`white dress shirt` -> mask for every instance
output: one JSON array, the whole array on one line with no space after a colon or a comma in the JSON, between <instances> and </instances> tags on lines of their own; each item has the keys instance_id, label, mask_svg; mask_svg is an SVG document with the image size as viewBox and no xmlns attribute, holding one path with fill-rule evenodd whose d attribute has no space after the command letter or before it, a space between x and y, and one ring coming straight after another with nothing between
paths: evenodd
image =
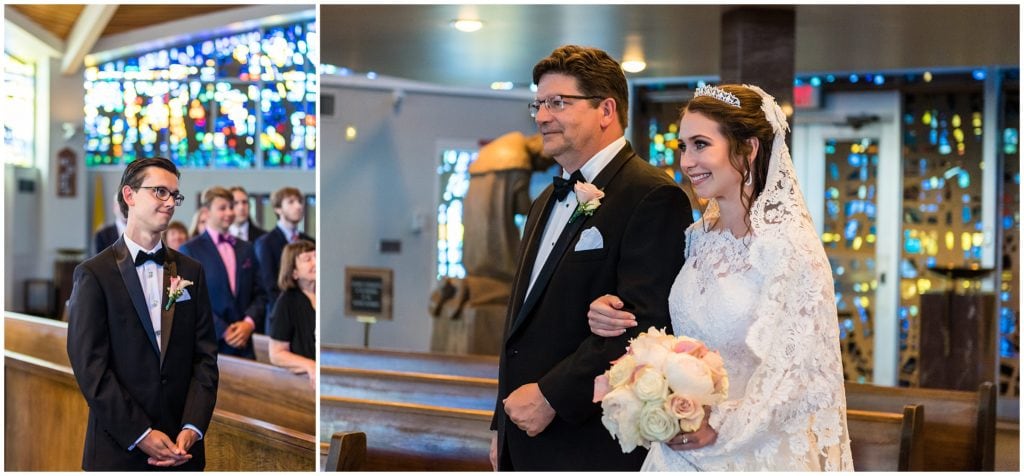
<instances>
[{"instance_id":1,"label":"white dress shirt","mask_svg":"<svg viewBox=\"0 0 1024 476\"><path fill-rule=\"evenodd\" d=\"M229 227L229 234L243 240L249 241L249 231L250 225L248 220L239 225L233 223Z\"/></svg>"},{"instance_id":2,"label":"white dress shirt","mask_svg":"<svg viewBox=\"0 0 1024 476\"><path fill-rule=\"evenodd\" d=\"M161 303L163 295L163 285L164 267L152 261L147 261L141 265L135 267L140 280L146 301L150 319L152 323L158 348L162 345L160 337L162 325L161 316ZM152 250L145 250L125 235L124 239L133 262L138 253L142 251L149 253L154 253L163 247L162 242L158 242ZM132 450L153 430L149 427L128 449ZM192 424L186 424L182 427L194 430L201 440L204 434ZM176 435L168 435L172 440L176 439Z\"/></svg>"},{"instance_id":3,"label":"white dress shirt","mask_svg":"<svg viewBox=\"0 0 1024 476\"><path fill-rule=\"evenodd\" d=\"M563 201L556 202L547 220L532 271L529 286L525 296L529 296L530 292L541 270L545 264L555 244L576 208L578 204L574 188ZM591 183L626 144L624 137L620 137L597 153L580 168L581 173L588 183ZM563 169L561 177L568 179L571 175Z\"/></svg>"}]
</instances>

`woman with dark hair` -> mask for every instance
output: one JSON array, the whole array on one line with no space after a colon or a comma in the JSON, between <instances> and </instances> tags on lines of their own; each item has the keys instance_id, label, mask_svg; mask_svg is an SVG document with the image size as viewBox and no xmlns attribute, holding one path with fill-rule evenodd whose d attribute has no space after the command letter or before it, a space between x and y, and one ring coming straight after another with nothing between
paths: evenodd
<instances>
[{"instance_id":1,"label":"woman with dark hair","mask_svg":"<svg viewBox=\"0 0 1024 476\"><path fill-rule=\"evenodd\" d=\"M172 249L177 250L189 239L188 230L182 222L176 220L170 222L167 228L163 233L163 239L167 246Z\"/></svg>"},{"instance_id":2,"label":"woman with dark hair","mask_svg":"<svg viewBox=\"0 0 1024 476\"><path fill-rule=\"evenodd\" d=\"M642 469L660 471L853 470L846 419L846 403L831 269L802 197L785 140L787 121L773 97L754 85L700 86L680 118L680 165L696 195L706 203L702 218L687 229L686 261L671 289L669 306L674 334L697 338L720 352L729 376L728 400L714 407L706 407L702 425L697 431L681 433L666 443L654 442ZM606 295L592 302L588 316L591 329L597 335L613 337L636 325L618 297Z\"/></svg>"},{"instance_id":3,"label":"woman with dark hair","mask_svg":"<svg viewBox=\"0 0 1024 476\"><path fill-rule=\"evenodd\" d=\"M316 313L316 257L315 244L305 239L286 245L283 251L281 261L281 267L278 277L278 284L282 292L276 302L271 315L269 352L271 362L275 365L287 368L296 374L307 373L311 386L315 386L316 378L316 346L315 335Z\"/></svg>"}]
</instances>

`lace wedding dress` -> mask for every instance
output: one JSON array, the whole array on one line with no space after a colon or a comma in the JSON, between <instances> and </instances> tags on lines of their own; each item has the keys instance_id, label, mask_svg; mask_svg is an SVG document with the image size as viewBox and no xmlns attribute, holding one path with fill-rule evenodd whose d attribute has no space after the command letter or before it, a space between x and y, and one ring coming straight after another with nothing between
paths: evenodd
<instances>
[{"instance_id":1,"label":"lace wedding dress","mask_svg":"<svg viewBox=\"0 0 1024 476\"><path fill-rule=\"evenodd\" d=\"M705 222L718 216L717 202L712 199L702 219L687 229L687 260L672 287L669 303L674 333L703 340L710 349L720 351L730 379L728 400L713 408L708 424L719 433L715 444L696 450L675 451L661 443L653 443L642 470L650 471L749 471L764 470L853 471L846 420L846 404L831 269L803 201L784 139L786 123L772 97L752 86L766 101L765 113L776 128L766 187L751 207L751 235L737 239L728 231L705 231Z\"/></svg>"}]
</instances>

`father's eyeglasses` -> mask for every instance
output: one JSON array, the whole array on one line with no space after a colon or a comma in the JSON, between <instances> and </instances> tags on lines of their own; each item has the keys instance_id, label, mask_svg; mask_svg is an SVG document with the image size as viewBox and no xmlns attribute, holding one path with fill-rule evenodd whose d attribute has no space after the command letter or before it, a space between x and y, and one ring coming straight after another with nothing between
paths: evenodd
<instances>
[{"instance_id":1,"label":"father's eyeglasses","mask_svg":"<svg viewBox=\"0 0 1024 476\"><path fill-rule=\"evenodd\" d=\"M176 206L181 206L182 203L185 197L177 192L172 192L164 186L139 186L138 189L151 189L156 198L162 201L166 201L172 197Z\"/></svg>"},{"instance_id":2,"label":"father's eyeglasses","mask_svg":"<svg viewBox=\"0 0 1024 476\"><path fill-rule=\"evenodd\" d=\"M530 116L536 118L538 112L542 104L546 107L548 111L553 113L563 111L566 105L565 99L601 99L603 96L590 96L568 95L556 95L542 100L535 100L528 104Z\"/></svg>"}]
</instances>

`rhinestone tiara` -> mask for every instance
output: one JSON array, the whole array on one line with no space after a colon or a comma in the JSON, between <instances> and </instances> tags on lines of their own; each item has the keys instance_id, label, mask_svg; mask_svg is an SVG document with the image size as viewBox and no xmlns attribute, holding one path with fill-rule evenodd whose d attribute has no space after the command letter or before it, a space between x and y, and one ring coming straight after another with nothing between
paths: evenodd
<instances>
[{"instance_id":1,"label":"rhinestone tiara","mask_svg":"<svg viewBox=\"0 0 1024 476\"><path fill-rule=\"evenodd\" d=\"M705 85L697 88L694 94L694 98L702 96L707 96L728 104L738 108L741 107L740 101L735 95L715 86Z\"/></svg>"}]
</instances>

